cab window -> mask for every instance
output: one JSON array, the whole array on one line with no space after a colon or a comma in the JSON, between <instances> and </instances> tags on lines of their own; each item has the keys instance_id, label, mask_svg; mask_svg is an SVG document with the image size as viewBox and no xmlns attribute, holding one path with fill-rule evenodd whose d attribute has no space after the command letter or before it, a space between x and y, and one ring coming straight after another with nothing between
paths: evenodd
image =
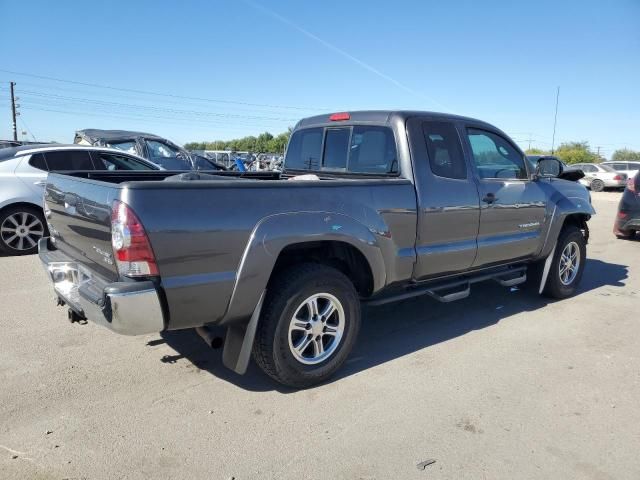
<instances>
[{"instance_id":1,"label":"cab window","mask_svg":"<svg viewBox=\"0 0 640 480\"><path fill-rule=\"evenodd\" d=\"M524 156L504 138L492 132L472 128L468 128L467 133L472 152L473 159L479 178L484 179L527 179L527 171L525 165Z\"/></svg>"}]
</instances>

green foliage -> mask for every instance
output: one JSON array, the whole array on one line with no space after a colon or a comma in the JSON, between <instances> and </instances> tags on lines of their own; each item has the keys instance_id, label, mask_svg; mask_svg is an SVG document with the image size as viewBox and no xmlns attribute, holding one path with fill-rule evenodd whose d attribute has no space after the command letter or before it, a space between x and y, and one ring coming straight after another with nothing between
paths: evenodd
<instances>
[{"instance_id":1,"label":"green foliage","mask_svg":"<svg viewBox=\"0 0 640 480\"><path fill-rule=\"evenodd\" d=\"M257 136L249 136L241 138L224 141L221 140L208 142L204 141L200 142L189 142L183 146L188 150L222 150L245 151L256 153L284 153L291 132L291 128L287 131L275 136L268 132L265 132Z\"/></svg>"},{"instance_id":2,"label":"green foliage","mask_svg":"<svg viewBox=\"0 0 640 480\"><path fill-rule=\"evenodd\" d=\"M624 149L619 149L614 152L611 158L612 161L640 161L640 151L636 151L626 148L622 148Z\"/></svg>"},{"instance_id":3,"label":"green foliage","mask_svg":"<svg viewBox=\"0 0 640 480\"><path fill-rule=\"evenodd\" d=\"M530 148L525 151L525 154L530 155L550 155L550 151L537 148Z\"/></svg>"},{"instance_id":4,"label":"green foliage","mask_svg":"<svg viewBox=\"0 0 640 480\"><path fill-rule=\"evenodd\" d=\"M588 142L582 141L584 142L571 142L563 143L558 147L554 153L558 158L567 164L584 163L597 163L600 159L595 153L591 151Z\"/></svg>"}]
</instances>

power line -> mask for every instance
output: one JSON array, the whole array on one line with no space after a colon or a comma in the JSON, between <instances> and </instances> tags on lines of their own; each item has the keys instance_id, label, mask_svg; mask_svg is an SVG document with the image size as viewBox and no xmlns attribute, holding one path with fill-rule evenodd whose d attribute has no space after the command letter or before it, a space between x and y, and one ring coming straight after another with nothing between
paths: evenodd
<instances>
[{"instance_id":1,"label":"power line","mask_svg":"<svg viewBox=\"0 0 640 480\"><path fill-rule=\"evenodd\" d=\"M81 97L75 97L46 93L30 91L31 90L22 90L21 93L27 96L33 96L58 100L70 100L76 102L107 106L121 107L157 111L162 111L174 114L203 115L227 118L233 118L255 120L264 120L275 121L294 122L298 120L297 118L274 117L270 117L254 115L247 115L224 113L205 111L177 109L145 105L116 102L92 99Z\"/></svg>"},{"instance_id":2,"label":"power line","mask_svg":"<svg viewBox=\"0 0 640 480\"><path fill-rule=\"evenodd\" d=\"M0 68L0 72L52 81L97 88L147 95L181 99L194 100L207 102L260 107L299 110L323 110L322 108L284 105L252 103L222 99L217 99L179 95L166 93L146 91L143 90L117 87L107 85L84 82L28 73L13 71Z\"/></svg>"}]
</instances>

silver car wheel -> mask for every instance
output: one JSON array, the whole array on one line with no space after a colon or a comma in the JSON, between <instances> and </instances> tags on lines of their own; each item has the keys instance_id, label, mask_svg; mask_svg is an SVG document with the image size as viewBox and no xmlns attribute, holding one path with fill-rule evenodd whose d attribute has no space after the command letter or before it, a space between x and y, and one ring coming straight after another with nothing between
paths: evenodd
<instances>
[{"instance_id":1,"label":"silver car wheel","mask_svg":"<svg viewBox=\"0 0 640 480\"><path fill-rule=\"evenodd\" d=\"M308 365L318 364L326 360L335 353L341 341L345 326L345 314L341 302L334 296L327 293L319 293L311 296L302 302L296 310L290 322L288 333L288 341L290 350L295 359L301 363Z\"/></svg>"},{"instance_id":2,"label":"silver car wheel","mask_svg":"<svg viewBox=\"0 0 640 480\"><path fill-rule=\"evenodd\" d=\"M44 227L42 221L34 214L27 212L17 212L5 218L0 228L0 236L4 244L15 250L22 251L28 250L34 248L37 244L38 240L44 236Z\"/></svg>"},{"instance_id":3,"label":"silver car wheel","mask_svg":"<svg viewBox=\"0 0 640 480\"><path fill-rule=\"evenodd\" d=\"M580 265L580 248L576 242L569 242L564 248L561 254L559 264L559 277L562 284L566 286L570 285L575 279L578 273Z\"/></svg>"}]
</instances>

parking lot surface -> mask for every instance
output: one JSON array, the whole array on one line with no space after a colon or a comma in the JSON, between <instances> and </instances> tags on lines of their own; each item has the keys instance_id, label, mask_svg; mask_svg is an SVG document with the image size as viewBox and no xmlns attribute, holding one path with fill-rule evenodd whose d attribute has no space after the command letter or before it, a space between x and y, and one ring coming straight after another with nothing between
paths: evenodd
<instances>
[{"instance_id":1,"label":"parking lot surface","mask_svg":"<svg viewBox=\"0 0 640 480\"><path fill-rule=\"evenodd\" d=\"M238 376L221 366L221 351L211 351L192 330L132 338L119 336L95 325L70 325L65 309L55 307L50 289L37 257L0 257L0 479L255 479L259 478L406 479L636 479L640 478L640 241L615 240L612 229L619 192L592 193L597 214L590 222L589 258L578 295L563 301L552 301L519 289L506 289L492 282L473 286L471 298L443 305L426 297L366 310L359 342L348 362L330 383L301 392L280 388L252 365L246 376ZM415 466L428 458L436 461L421 471Z\"/></svg>"}]
</instances>

